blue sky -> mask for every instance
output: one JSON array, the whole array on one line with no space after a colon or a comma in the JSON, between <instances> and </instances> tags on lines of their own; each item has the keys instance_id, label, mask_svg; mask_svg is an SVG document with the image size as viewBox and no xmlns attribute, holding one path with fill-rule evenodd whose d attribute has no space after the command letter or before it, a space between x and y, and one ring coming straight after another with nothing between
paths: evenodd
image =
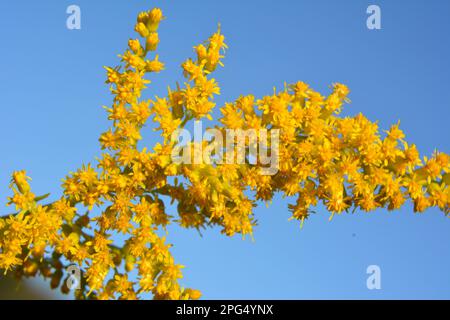
<instances>
[{"instance_id":1,"label":"blue sky","mask_svg":"<svg viewBox=\"0 0 450 320\"><path fill-rule=\"evenodd\" d=\"M450 28L450 2L444 0L422 1L348 1L80 1L18 1L0 3L1 72L0 135L0 195L6 204L10 172L25 168L33 178L32 187L37 194L52 193L52 199L59 197L61 180L67 173L92 160L99 154L98 136L109 126L102 106L111 104L111 96L105 83L104 65L116 65L129 37L134 37L133 28L137 12L159 5L167 18L161 25L159 54L167 69L153 78L146 96L164 95L166 87L182 80L179 65L187 57L193 55L192 47L206 39L221 24L228 46L225 64L215 75L222 89L219 104L233 100L241 94L265 95L287 82L304 81L325 94L333 82L342 82L350 86L352 103L346 107L344 115L354 115L360 112L386 129L399 120L409 142L415 142L423 155L430 155L436 148L449 154L450 82L450 45L448 39ZM298 223L288 221L287 202L278 196L268 208L263 203L254 211L260 224L255 230L255 241L223 237L217 229L205 230L201 238L196 231L171 227L168 239L174 244L173 252L178 263L185 265L183 285L202 289L205 298L268 298L281 299L326 298L360 298L364 299L395 298L450 298L450 220L437 210L431 209L422 215L413 214L411 202L398 211L378 210L369 214L360 212L339 216L328 222L329 215L321 206L300 231ZM67 30L66 25L66 7L74 3L81 8L81 30ZM366 8L371 4L379 4L382 14L382 30L368 30ZM368 290L366 268L373 263L381 268L381 290ZM145 144L152 145L159 137L149 128L145 133ZM7 214L11 209L1 205L0 214Z\"/></svg>"}]
</instances>

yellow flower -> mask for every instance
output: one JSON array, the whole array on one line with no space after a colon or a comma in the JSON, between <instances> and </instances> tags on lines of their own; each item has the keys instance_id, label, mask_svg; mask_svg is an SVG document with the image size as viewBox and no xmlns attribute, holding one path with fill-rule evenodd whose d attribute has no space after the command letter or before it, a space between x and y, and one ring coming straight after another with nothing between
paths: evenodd
<instances>
[{"instance_id":1,"label":"yellow flower","mask_svg":"<svg viewBox=\"0 0 450 320\"><path fill-rule=\"evenodd\" d=\"M334 83L328 96L318 92L301 80L257 100L253 95L240 96L234 101L225 103L220 109L222 116L214 127L224 133L230 129L257 129L261 138L261 130L280 130L277 172L272 175L262 175L263 161L225 164L215 163L175 164L171 156L175 146L171 135L195 119L212 118L220 88L212 74L222 62L224 52L227 46L220 28L204 43L194 47L196 57L187 59L181 66L186 82L168 90L166 98L142 99L143 91L150 82L145 78L150 72L161 72L165 68L158 55L150 56L159 44L158 26L164 16L159 8L138 14L135 30L144 39L130 39L117 67L106 67L106 79L113 97L112 107L104 107L112 126L98 138L103 151L96 165L84 165L63 180L63 196L53 203L41 205L46 195L37 197L31 190L26 171L17 171L12 174L10 204L14 204L18 212L0 219L0 269L14 272L17 277L40 275L50 280L52 289L60 286L64 275L63 266L66 262L76 263L83 268L83 285L75 297L105 299L138 299L145 292L151 292L154 299L198 299L201 295L199 290L181 288L182 266L176 263L170 251L171 244L166 243L167 226L174 222L184 228L204 228L217 225L226 236L252 234L256 221L252 211L261 199L268 205L276 194L296 198L296 203L287 205L293 218L303 224L320 201L333 214L359 208L368 212L377 208L398 209L410 198L414 204L414 211L421 212L434 205L449 215L450 156L437 152L422 161L416 146L405 141L405 135L398 124L392 126L382 137L377 124L359 114L353 117L338 117L347 102L350 90L344 84ZM148 118L157 123L156 130L161 130L161 140L152 148L141 148ZM197 156L208 145L206 141L187 141L187 147ZM270 140L261 142L260 150L269 149L276 143ZM249 140L241 148L245 151L251 147ZM67 294L68 288L63 284L60 289ZM113 235L125 234L119 239Z\"/></svg>"},{"instance_id":2,"label":"yellow flower","mask_svg":"<svg viewBox=\"0 0 450 320\"><path fill-rule=\"evenodd\" d=\"M72 233L67 236L63 235L62 236L57 242L56 248L57 252L67 255L68 254L76 254L79 246L79 235L76 233Z\"/></svg>"}]
</instances>

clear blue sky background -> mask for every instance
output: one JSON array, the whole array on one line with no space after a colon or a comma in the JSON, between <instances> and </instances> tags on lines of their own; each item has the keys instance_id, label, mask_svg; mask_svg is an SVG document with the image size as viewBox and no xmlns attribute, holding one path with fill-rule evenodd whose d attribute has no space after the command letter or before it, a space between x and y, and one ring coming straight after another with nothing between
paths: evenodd
<instances>
[{"instance_id":1,"label":"clear blue sky background","mask_svg":"<svg viewBox=\"0 0 450 320\"><path fill-rule=\"evenodd\" d=\"M422 154L429 155L435 148L449 153L450 83L450 48L448 35L450 30L450 1L261 1L21 1L0 3L0 38L2 42L0 53L0 195L6 204L10 172L26 168L33 179L32 187L37 194L52 193L52 199L59 197L61 180L68 172L93 159L99 152L98 136L109 126L102 106L111 104L111 96L105 83L103 65L116 65L129 37L134 36L133 27L137 12L161 5L167 18L160 28L160 57L166 64L166 70L155 78L146 95L163 95L167 85L181 79L180 63L193 53L192 47L206 39L221 22L229 47L224 67L215 74L222 88L219 104L250 93L260 96L271 93L274 85L281 89L284 82L306 81L325 94L332 82L342 82L351 87L351 103L343 114L354 115L361 112L385 129L400 119L408 141L416 143ZM423 215L413 214L411 202L398 212L377 211L338 216L328 223L329 215L321 206L301 231L297 222L290 222L286 202L277 196L270 208L262 204L255 210L260 225L255 229L255 241L223 237L216 228L205 231L202 238L194 231L171 227L169 236L177 262L186 265L183 284L201 289L205 298L368 298L450 298L450 220L437 210L429 210ZM369 4L378 4L382 11L382 30L372 32L366 28L366 9ZM71 4L80 5L82 12L82 30L66 30L66 7ZM382 273L382 290L366 289L366 267L372 264L380 265ZM145 144L151 145L159 138L148 128ZM1 205L0 214L7 214L11 209Z\"/></svg>"}]
</instances>

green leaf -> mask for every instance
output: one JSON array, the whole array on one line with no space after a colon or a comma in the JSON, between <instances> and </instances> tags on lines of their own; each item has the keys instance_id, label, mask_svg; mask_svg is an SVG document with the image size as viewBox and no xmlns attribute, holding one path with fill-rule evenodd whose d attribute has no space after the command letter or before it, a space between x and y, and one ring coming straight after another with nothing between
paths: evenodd
<instances>
[{"instance_id":1,"label":"green leaf","mask_svg":"<svg viewBox=\"0 0 450 320\"><path fill-rule=\"evenodd\" d=\"M50 193L47 193L47 194L40 196L36 197L35 200L37 202L47 198L50 196Z\"/></svg>"}]
</instances>

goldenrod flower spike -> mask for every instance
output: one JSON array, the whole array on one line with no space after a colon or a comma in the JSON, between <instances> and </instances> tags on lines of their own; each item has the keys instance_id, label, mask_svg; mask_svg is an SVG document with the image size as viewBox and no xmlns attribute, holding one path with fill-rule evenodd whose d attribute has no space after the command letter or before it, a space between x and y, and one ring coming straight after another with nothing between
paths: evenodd
<instances>
[{"instance_id":1,"label":"goldenrod flower spike","mask_svg":"<svg viewBox=\"0 0 450 320\"><path fill-rule=\"evenodd\" d=\"M445 214L449 214L449 155L436 152L429 158L421 159L415 145L406 142L398 123L381 135L376 124L360 114L354 117L338 117L344 105L348 101L349 90L344 84L334 83L330 94L325 97L303 82L287 85L280 91L258 99L251 95L243 96L222 106L219 131L229 129L280 130L279 167L275 175L261 175L260 170L266 165L260 162L242 164L209 162L193 164L174 163L172 156L174 145L171 135L190 121L205 118L211 119L211 112L215 106L214 97L220 93L219 85L211 75L220 65L226 46L220 28L205 43L194 47L196 57L185 61L181 66L187 83L168 90L168 97L156 97L151 100L141 99L141 93L151 81L145 79L146 74L163 71L164 67L157 54L150 59L149 54L156 50L160 40L157 31L163 15L159 8L139 14L135 28L139 38L128 40L128 48L121 56L121 65L105 69L114 99L111 107L105 107L112 125L99 139L103 152L94 164L86 164L65 178L62 185L63 195L58 201L44 205L38 203L47 196L36 197L31 191L25 171L14 171L11 186L13 193L8 203L15 206L17 213L0 219L0 268L6 272L13 270L18 277L42 276L51 279L51 287L68 294L66 266L76 263L82 270L81 290L74 291L77 299L136 299L149 292L157 299L199 299L200 291L179 286L182 266L175 263L165 239L159 231L174 222L185 228L203 228L218 225L227 236L251 234L256 223L252 212L259 199L269 203L276 192L298 198L295 203L288 206L293 218L303 223L320 200L334 217L345 211L358 209L369 211L379 208L398 209L410 198L416 211L421 212L432 206L440 208ZM149 117L156 122L164 140L151 148L139 148L138 143L142 138L141 131ZM178 205L176 216L169 215L165 207L167 197ZM114 235L121 233L126 241L117 244ZM198 142L188 143L194 155L197 151ZM245 191L255 190L255 197L251 199ZM138 278L130 278L129 272L137 270ZM243 148L249 148L250 141L246 141Z\"/></svg>"}]
</instances>

